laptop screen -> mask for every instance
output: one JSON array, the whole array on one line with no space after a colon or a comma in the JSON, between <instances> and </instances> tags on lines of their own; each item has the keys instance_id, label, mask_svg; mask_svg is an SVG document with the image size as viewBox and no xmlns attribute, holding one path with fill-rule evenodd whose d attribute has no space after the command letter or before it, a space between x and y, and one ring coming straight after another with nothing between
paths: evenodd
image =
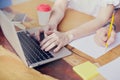
<instances>
[{"instance_id":1,"label":"laptop screen","mask_svg":"<svg viewBox=\"0 0 120 80\"><path fill-rule=\"evenodd\" d=\"M4 35L12 46L15 50L22 60L24 60L25 64L26 62L22 49L17 35L16 32L15 28L11 21L5 16L7 15L3 15L5 14L0 10L0 20L1 28L3 32Z\"/></svg>"}]
</instances>

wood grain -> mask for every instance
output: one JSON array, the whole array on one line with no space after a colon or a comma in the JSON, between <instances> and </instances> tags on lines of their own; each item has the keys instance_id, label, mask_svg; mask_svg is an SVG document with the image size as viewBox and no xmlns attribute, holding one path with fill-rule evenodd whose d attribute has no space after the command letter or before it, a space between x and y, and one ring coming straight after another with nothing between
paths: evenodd
<instances>
[{"instance_id":1,"label":"wood grain","mask_svg":"<svg viewBox=\"0 0 120 80\"><path fill-rule=\"evenodd\" d=\"M91 61L91 62L96 64L96 63L100 66L104 65L109 62L115 59L120 56L120 45L110 51L104 55L100 57L97 59L91 58L93 57L88 56L74 48L68 45L66 47L72 51L73 53L73 54L64 58L47 64L42 66L36 67L34 71L34 69L30 69L25 66L21 61L15 58L6 56L0 56L0 80L19 80L17 79L26 80L43 80L41 79L43 78L40 78L45 76L43 74L45 74L49 75L60 80L82 80L82 78L75 73L72 69L73 67L86 61ZM71 9L67 9L66 13L64 18L59 25L58 31L63 31L63 32L74 28L91 20L95 18L93 17L85 14ZM52 7L53 3L47 0L30 0L30 1L17 5L12 6L13 9L17 12L19 12L27 14L28 16L29 17L33 19L33 21L25 23L23 24L27 27L25 28L30 28L34 27L39 26L38 23L36 7L41 3L46 3L51 5ZM0 28L0 45L1 45L5 48L9 49L10 51L15 53L14 49L11 46L4 36ZM117 14L116 12L115 20L117 27L117 31L119 31L120 27L119 21L120 17L120 9ZM93 80L106 80L100 75L99 75ZM1 53L0 51L0 54L3 54L3 52ZM47 80L48 79L42 79L45 80ZM51 78L52 80L54 79L52 78ZM14 73L14 78L13 76ZM40 71L38 72L36 71ZM48 75L47 77L49 77Z\"/></svg>"}]
</instances>

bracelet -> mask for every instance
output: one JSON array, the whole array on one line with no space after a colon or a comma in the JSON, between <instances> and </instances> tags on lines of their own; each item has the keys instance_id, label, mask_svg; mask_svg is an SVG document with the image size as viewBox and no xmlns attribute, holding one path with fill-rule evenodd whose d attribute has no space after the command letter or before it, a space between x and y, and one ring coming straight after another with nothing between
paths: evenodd
<instances>
[{"instance_id":1,"label":"bracelet","mask_svg":"<svg viewBox=\"0 0 120 80\"><path fill-rule=\"evenodd\" d=\"M111 24L111 22L106 23L103 27L107 27L106 26ZM114 24L112 24L113 29L116 30L116 25Z\"/></svg>"}]
</instances>

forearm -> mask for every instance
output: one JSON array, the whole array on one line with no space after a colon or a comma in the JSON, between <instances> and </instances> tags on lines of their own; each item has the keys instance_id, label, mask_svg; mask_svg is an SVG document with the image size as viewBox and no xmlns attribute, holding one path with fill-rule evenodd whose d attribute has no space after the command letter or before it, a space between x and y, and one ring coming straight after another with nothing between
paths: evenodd
<instances>
[{"instance_id":1,"label":"forearm","mask_svg":"<svg viewBox=\"0 0 120 80\"><path fill-rule=\"evenodd\" d=\"M71 30L65 33L71 34L69 35L73 35L73 39L71 40L74 40L88 35L93 33L98 29L104 25L107 21L108 20L103 20L96 19L92 20L80 26L78 26L78 27Z\"/></svg>"},{"instance_id":2,"label":"forearm","mask_svg":"<svg viewBox=\"0 0 120 80\"><path fill-rule=\"evenodd\" d=\"M67 32L65 32L69 35L73 35L72 41L73 40L74 40L85 36L95 32L95 31L101 27L108 21L111 16L113 12L114 6L113 5L109 5L106 7L102 7L99 12L98 16L94 19L80 26L78 26L78 27Z\"/></svg>"},{"instance_id":3,"label":"forearm","mask_svg":"<svg viewBox=\"0 0 120 80\"><path fill-rule=\"evenodd\" d=\"M64 16L67 4L67 0L57 0L54 5L52 11L51 17L50 18L49 25L57 27L57 26L60 22Z\"/></svg>"}]
</instances>

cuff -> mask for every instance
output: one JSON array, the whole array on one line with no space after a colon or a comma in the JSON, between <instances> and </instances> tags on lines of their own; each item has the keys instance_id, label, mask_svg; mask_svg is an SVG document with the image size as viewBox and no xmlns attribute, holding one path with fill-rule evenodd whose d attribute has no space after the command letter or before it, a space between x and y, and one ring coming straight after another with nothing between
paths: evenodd
<instances>
[{"instance_id":1,"label":"cuff","mask_svg":"<svg viewBox=\"0 0 120 80\"><path fill-rule=\"evenodd\" d=\"M102 0L102 6L107 6L109 4L113 4L111 5L118 6L120 4L120 0Z\"/></svg>"},{"instance_id":2,"label":"cuff","mask_svg":"<svg viewBox=\"0 0 120 80\"><path fill-rule=\"evenodd\" d=\"M106 26L111 24L111 22L106 23L103 27L107 27ZM113 29L116 30L116 25L114 24L112 24Z\"/></svg>"}]
</instances>

